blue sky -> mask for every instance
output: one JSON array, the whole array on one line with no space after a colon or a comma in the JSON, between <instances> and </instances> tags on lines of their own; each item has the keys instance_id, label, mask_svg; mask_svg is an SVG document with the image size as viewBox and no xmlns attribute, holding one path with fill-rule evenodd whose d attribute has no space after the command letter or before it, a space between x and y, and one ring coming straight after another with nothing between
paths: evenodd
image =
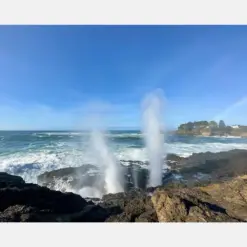
<instances>
[{"instance_id":1,"label":"blue sky","mask_svg":"<svg viewBox=\"0 0 247 247\"><path fill-rule=\"evenodd\" d=\"M222 118L229 124L247 124L247 26L242 26L0 26L0 129L69 129L80 128L90 123L88 116L91 112L101 113L101 122L109 127L128 128L140 128L141 111L140 104L146 94L157 88L162 89L166 98L165 109L166 125L170 128L191 120L218 120Z\"/></svg>"}]
</instances>

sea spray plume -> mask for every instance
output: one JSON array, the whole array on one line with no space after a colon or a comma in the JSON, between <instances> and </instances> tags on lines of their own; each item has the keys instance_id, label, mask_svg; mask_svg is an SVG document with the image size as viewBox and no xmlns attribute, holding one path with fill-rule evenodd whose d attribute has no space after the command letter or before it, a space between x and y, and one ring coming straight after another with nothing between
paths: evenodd
<instances>
[{"instance_id":1,"label":"sea spray plume","mask_svg":"<svg viewBox=\"0 0 247 247\"><path fill-rule=\"evenodd\" d=\"M143 115L142 113L143 121L143 130L146 148L149 161L149 186L157 186L162 184L162 168L164 164L164 158L165 154L164 149L164 127L162 123L163 103L162 91L158 90L149 94L144 98L143 105Z\"/></svg>"},{"instance_id":2,"label":"sea spray plume","mask_svg":"<svg viewBox=\"0 0 247 247\"><path fill-rule=\"evenodd\" d=\"M103 192L110 193L115 193L123 191L123 174L121 174L122 169L119 162L116 158L111 151L107 140L105 134L106 124L106 115L109 114L109 108L105 109L106 108L102 109L98 103L97 107L93 106L90 110L89 121L91 128L90 140L92 155L100 169L103 174L103 183L105 187L105 191Z\"/></svg>"},{"instance_id":3,"label":"sea spray plume","mask_svg":"<svg viewBox=\"0 0 247 247\"><path fill-rule=\"evenodd\" d=\"M110 151L106 142L105 137L102 131L98 130L93 130L91 133L91 140L94 151L94 154L97 161L97 163L102 169L103 167L104 174L104 178L106 193L116 193L121 192L123 191L121 170L119 162L117 161Z\"/></svg>"}]
</instances>

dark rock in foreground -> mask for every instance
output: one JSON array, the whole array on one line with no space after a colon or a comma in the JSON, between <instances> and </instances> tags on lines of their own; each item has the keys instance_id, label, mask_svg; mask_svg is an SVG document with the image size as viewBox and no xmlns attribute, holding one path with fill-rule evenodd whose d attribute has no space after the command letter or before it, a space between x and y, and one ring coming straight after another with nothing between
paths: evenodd
<instances>
[{"instance_id":1,"label":"dark rock in foreground","mask_svg":"<svg viewBox=\"0 0 247 247\"><path fill-rule=\"evenodd\" d=\"M63 193L59 191L55 191L33 184L27 184L22 182L21 178L17 179L17 177L2 173L0 179L0 185L4 182L6 183L6 187L1 186L0 191L0 221L6 221L4 222L15 221L43 222L68 221L104 221L107 216L107 212L102 208L87 202L79 195L71 193ZM9 184L6 180L7 177L9 180Z\"/></svg>"},{"instance_id":2,"label":"dark rock in foreground","mask_svg":"<svg viewBox=\"0 0 247 247\"><path fill-rule=\"evenodd\" d=\"M183 188L184 189L157 190L152 197L152 201L158 217L159 222L220 222L218 221L227 222L235 222L239 219L231 217L227 214L226 209L217 205L212 201L210 196L200 190L195 188L191 189Z\"/></svg>"},{"instance_id":3,"label":"dark rock in foreground","mask_svg":"<svg viewBox=\"0 0 247 247\"><path fill-rule=\"evenodd\" d=\"M107 220L107 222L116 222L120 221L127 222L157 222L158 220L157 215L154 208L151 200L151 196L147 193L143 191L139 190L133 190L126 193L108 194L102 197L103 202L99 204L104 208L113 209L118 209L119 214L114 214L110 216Z\"/></svg>"},{"instance_id":4,"label":"dark rock in foreground","mask_svg":"<svg viewBox=\"0 0 247 247\"><path fill-rule=\"evenodd\" d=\"M221 207L226 208L228 214L232 216L232 217L236 217L241 219L245 221L247 221L247 175L244 175L231 180L229 180L225 182L212 184L206 186L200 187L200 190L208 194L216 203L218 205Z\"/></svg>"},{"instance_id":5,"label":"dark rock in foreground","mask_svg":"<svg viewBox=\"0 0 247 247\"><path fill-rule=\"evenodd\" d=\"M0 188L4 188L9 186L20 185L24 184L25 182L22 178L18 176L10 175L4 172L0 172Z\"/></svg>"},{"instance_id":6,"label":"dark rock in foreground","mask_svg":"<svg viewBox=\"0 0 247 247\"><path fill-rule=\"evenodd\" d=\"M247 176L241 176L233 179L229 181L202 187L185 188L175 184L169 187L165 186L151 189L150 192L138 190L134 190L127 193L108 194L102 198L103 202L98 205L115 213L105 220L108 222L247 222Z\"/></svg>"}]
</instances>

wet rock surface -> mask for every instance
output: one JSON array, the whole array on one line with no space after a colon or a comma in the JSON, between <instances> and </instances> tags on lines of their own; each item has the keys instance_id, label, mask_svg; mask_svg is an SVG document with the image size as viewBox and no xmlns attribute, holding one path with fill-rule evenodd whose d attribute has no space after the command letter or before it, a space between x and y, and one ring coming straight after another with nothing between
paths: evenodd
<instances>
[{"instance_id":1,"label":"wet rock surface","mask_svg":"<svg viewBox=\"0 0 247 247\"><path fill-rule=\"evenodd\" d=\"M21 178L16 180L16 176L12 176L8 174L5 174L4 179L5 183L8 176L10 182L0 188L0 221L22 221L37 222L41 221L45 222L64 221L102 221L107 217L106 210L99 208L91 202L88 202L79 195L71 193L63 193L59 191L55 191L35 184L29 184L21 182ZM2 185L2 181L0 177L0 182ZM102 220L102 215L104 216Z\"/></svg>"},{"instance_id":2,"label":"wet rock surface","mask_svg":"<svg viewBox=\"0 0 247 247\"><path fill-rule=\"evenodd\" d=\"M0 188L4 188L9 186L20 185L20 186L24 184L25 182L21 177L8 174L4 172L0 172Z\"/></svg>"},{"instance_id":3,"label":"wet rock surface","mask_svg":"<svg viewBox=\"0 0 247 247\"><path fill-rule=\"evenodd\" d=\"M188 184L200 181L205 182L205 184L214 182L218 182L228 180L238 176L247 174L247 150L233 150L228 152L212 153L209 152L205 153L193 154L193 155L177 163L175 169L182 175L184 180L186 180Z\"/></svg>"},{"instance_id":4,"label":"wet rock surface","mask_svg":"<svg viewBox=\"0 0 247 247\"><path fill-rule=\"evenodd\" d=\"M64 168L45 173L38 176L37 180L39 185L45 186L51 189L57 189L63 191L69 190L72 191L78 191L84 187L92 187L98 190L103 194L107 193L104 189L104 178L99 168L93 165L84 165L79 167L72 167ZM128 161L128 165L120 165L121 173L124 177L124 182L122 185L124 191L128 191L134 188L139 188L145 190L147 186L148 182L148 178L149 174L148 169L142 167L140 164L144 165L142 162ZM172 179L172 174L169 170L163 174L163 182L165 183Z\"/></svg>"},{"instance_id":5,"label":"wet rock surface","mask_svg":"<svg viewBox=\"0 0 247 247\"><path fill-rule=\"evenodd\" d=\"M45 186L52 189L56 189L56 188L62 191L66 191L69 188L76 190L78 190L84 187L90 187L94 186L95 187L100 186L100 173L99 169L95 166L89 164L85 164L85 165L78 167L71 167L63 168L44 173L38 176L37 179L38 184Z\"/></svg>"}]
</instances>

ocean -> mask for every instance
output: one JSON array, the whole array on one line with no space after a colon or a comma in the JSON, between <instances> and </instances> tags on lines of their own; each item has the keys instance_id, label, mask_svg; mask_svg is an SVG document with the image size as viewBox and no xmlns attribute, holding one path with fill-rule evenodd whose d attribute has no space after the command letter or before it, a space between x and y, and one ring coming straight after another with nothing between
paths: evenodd
<instances>
[{"instance_id":1,"label":"ocean","mask_svg":"<svg viewBox=\"0 0 247 247\"><path fill-rule=\"evenodd\" d=\"M49 171L60 168L73 166L74 167L80 166L84 164L95 164L95 151L92 149L90 141L90 133L86 132L52 131L0 131L0 171L4 171L16 175L20 175L27 182L37 182L37 175ZM168 135L164 141L164 149L165 153L172 153L184 157L189 157L192 153L209 152L214 152L227 151L235 149L247 149L247 139L243 138L229 137L200 137ZM144 142L142 134L138 131L110 131L105 134L107 142L107 146L114 156L119 160L123 160L128 163L130 161L147 161L147 156Z\"/></svg>"}]
</instances>

